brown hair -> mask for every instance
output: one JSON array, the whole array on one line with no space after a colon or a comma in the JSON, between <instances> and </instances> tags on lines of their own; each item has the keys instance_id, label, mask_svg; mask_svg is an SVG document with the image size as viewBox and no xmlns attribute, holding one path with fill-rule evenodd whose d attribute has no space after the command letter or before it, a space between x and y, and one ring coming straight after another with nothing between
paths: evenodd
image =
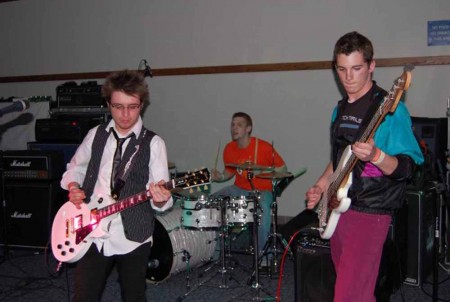
<instances>
[{"instance_id":1,"label":"brown hair","mask_svg":"<svg viewBox=\"0 0 450 302\"><path fill-rule=\"evenodd\" d=\"M116 91L121 91L128 95L137 96L140 100L142 105L143 104L149 105L149 91L148 86L144 79L144 76L141 72L129 70L121 70L123 71L118 71L111 74L107 77L102 87L102 95L108 103L110 102L112 93Z\"/></svg>"},{"instance_id":2,"label":"brown hair","mask_svg":"<svg viewBox=\"0 0 450 302\"><path fill-rule=\"evenodd\" d=\"M340 38L336 42L333 54L333 66L336 67L337 56L340 54L350 55L353 52L358 51L362 53L365 62L368 64L372 63L374 53L373 46L370 40L356 31L354 31L346 34Z\"/></svg>"},{"instance_id":3,"label":"brown hair","mask_svg":"<svg viewBox=\"0 0 450 302\"><path fill-rule=\"evenodd\" d=\"M241 112L237 112L233 114L232 119L236 118L234 117L239 117L244 118L248 126L251 126L253 129L252 119L247 113ZM252 129L251 128L250 135L252 131Z\"/></svg>"}]
</instances>

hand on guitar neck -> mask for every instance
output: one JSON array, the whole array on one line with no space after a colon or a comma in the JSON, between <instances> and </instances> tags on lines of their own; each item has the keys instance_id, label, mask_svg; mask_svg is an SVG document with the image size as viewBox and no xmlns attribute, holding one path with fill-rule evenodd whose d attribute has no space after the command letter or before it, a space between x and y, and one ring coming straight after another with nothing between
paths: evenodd
<instances>
[{"instance_id":1,"label":"hand on guitar neck","mask_svg":"<svg viewBox=\"0 0 450 302\"><path fill-rule=\"evenodd\" d=\"M171 196L171 192L166 188L165 187L165 182L164 180L160 180L157 184L153 183L151 183L149 187L150 195L151 193L153 203L156 207L161 208L165 205L170 198Z\"/></svg>"}]
</instances>

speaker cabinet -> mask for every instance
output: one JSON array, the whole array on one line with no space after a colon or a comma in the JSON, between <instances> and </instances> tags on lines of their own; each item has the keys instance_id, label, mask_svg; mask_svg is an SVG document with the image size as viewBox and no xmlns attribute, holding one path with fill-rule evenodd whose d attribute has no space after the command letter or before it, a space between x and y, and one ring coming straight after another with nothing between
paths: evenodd
<instances>
[{"instance_id":1,"label":"speaker cabinet","mask_svg":"<svg viewBox=\"0 0 450 302\"><path fill-rule=\"evenodd\" d=\"M311 246L299 244L296 249L295 258L294 278L295 278L295 302L332 302L334 295L334 286L336 278L336 274L333 265L329 248L317 246Z\"/></svg>"},{"instance_id":2,"label":"speaker cabinet","mask_svg":"<svg viewBox=\"0 0 450 302\"><path fill-rule=\"evenodd\" d=\"M5 202L2 211L1 220L2 231L0 235L0 244L13 247L34 248L45 248L49 240L51 229L51 225L55 214L63 202L63 192L57 180L51 181L11 180L5 180L4 192ZM3 231L3 226L6 231L6 236Z\"/></svg>"},{"instance_id":3,"label":"speaker cabinet","mask_svg":"<svg viewBox=\"0 0 450 302\"><path fill-rule=\"evenodd\" d=\"M311 226L317 227L317 215L313 215L310 210L305 210L287 224L288 227L283 229L286 239L296 231L300 229L296 246L295 247L295 264L294 268L295 288L295 302L322 302L333 301L336 276L329 246L329 241L321 239L317 231L312 231ZM402 274L406 265L405 255L406 247L406 232L408 228L406 221L408 214L408 209L406 204L402 212L394 216L390 226L387 238L384 244L377 282L375 289L375 295L378 302L386 302L390 301L390 297L394 290L399 288L404 279L404 274ZM306 227L304 223L310 223L314 223ZM403 239L403 244L397 243ZM413 269L409 269L410 274ZM296 226L302 227L295 229ZM414 204L414 200L410 202Z\"/></svg>"},{"instance_id":4,"label":"speaker cabinet","mask_svg":"<svg viewBox=\"0 0 450 302\"><path fill-rule=\"evenodd\" d=\"M429 276L432 270L434 245L434 232L435 210L437 199L436 189L429 187L422 190L406 191L405 207L398 213L397 217L396 226L398 230L396 233L397 237L396 239L399 243L406 242L406 246L400 248L400 253L405 264L404 273L405 278L404 283L421 287L425 278ZM407 226L405 231L400 230Z\"/></svg>"},{"instance_id":5,"label":"speaker cabinet","mask_svg":"<svg viewBox=\"0 0 450 302\"><path fill-rule=\"evenodd\" d=\"M412 123L414 132L417 137L425 142L433 154L434 158L438 160L441 166L440 168L445 169L446 159L446 155L448 135L448 123L447 118L434 118L416 117L412 117Z\"/></svg>"}]
</instances>

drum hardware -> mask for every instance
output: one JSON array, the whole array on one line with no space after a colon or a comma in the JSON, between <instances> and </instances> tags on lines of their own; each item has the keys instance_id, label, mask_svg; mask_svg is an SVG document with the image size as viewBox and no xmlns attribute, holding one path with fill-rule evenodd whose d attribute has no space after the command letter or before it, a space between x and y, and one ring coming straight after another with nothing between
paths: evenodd
<instances>
[{"instance_id":1,"label":"drum hardware","mask_svg":"<svg viewBox=\"0 0 450 302\"><path fill-rule=\"evenodd\" d=\"M187 250L183 249L181 252L183 256L182 257L182 261L186 263L186 269L187 273L186 278L186 289L189 290L190 290L191 286L190 285L190 272L191 274L190 263L191 255Z\"/></svg>"},{"instance_id":2,"label":"drum hardware","mask_svg":"<svg viewBox=\"0 0 450 302\"><path fill-rule=\"evenodd\" d=\"M258 203L259 197L259 192L255 188L252 180L254 177L253 169L250 166L250 162L246 170L247 172L247 179L249 182L252 189L249 197L253 199L254 203L253 220L252 234L253 236L253 246L254 250L253 257L253 264L254 270L247 283L249 286L250 284L255 293L256 294L249 300L255 301L268 301L276 299L263 289L259 281L259 269L258 265L259 259L258 232L258 229L260 221L260 213L262 210ZM246 295L241 295L238 297L232 297L232 299L248 301L249 299L244 296ZM266 297L261 297L261 290L268 296Z\"/></svg>"},{"instance_id":3,"label":"drum hardware","mask_svg":"<svg viewBox=\"0 0 450 302\"><path fill-rule=\"evenodd\" d=\"M216 287L221 288L229 288L228 280L233 280L239 284L238 280L234 276L229 273L229 268L226 267L225 260L225 237L227 237L228 229L226 222L226 206L229 200L229 197L221 197L217 199L220 210L221 217L220 222L219 232L220 244L220 261L215 262L212 266L208 267L204 272L208 271L219 265L220 266L216 273L207 279L198 283L195 287L187 291L184 295L180 296L176 299L177 302L181 301L186 297L199 288L212 280L220 274L221 280L220 284Z\"/></svg>"},{"instance_id":4,"label":"drum hardware","mask_svg":"<svg viewBox=\"0 0 450 302\"><path fill-rule=\"evenodd\" d=\"M302 168L297 173L293 174L289 172L275 172L277 171L256 175L257 178L272 179L272 192L273 200L271 208L272 224L272 231L269 235L265 245L259 262L261 263L263 257L272 254L272 257L269 269L269 276L272 277L272 273L276 274L279 272L278 257L278 253L284 251L284 249L288 249L289 256L293 259L294 255L287 242L277 230L278 223L277 219L278 215L278 207L277 198L280 197L285 188L296 178L306 173L306 168ZM278 246L279 244L283 249L279 251Z\"/></svg>"}]
</instances>

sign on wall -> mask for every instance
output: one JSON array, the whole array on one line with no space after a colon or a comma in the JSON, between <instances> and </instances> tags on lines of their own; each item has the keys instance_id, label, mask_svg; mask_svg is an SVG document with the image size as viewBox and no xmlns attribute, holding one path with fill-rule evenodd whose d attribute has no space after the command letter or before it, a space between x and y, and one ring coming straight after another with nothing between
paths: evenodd
<instances>
[{"instance_id":1,"label":"sign on wall","mask_svg":"<svg viewBox=\"0 0 450 302\"><path fill-rule=\"evenodd\" d=\"M436 21L428 21L428 46L446 45L450 45L450 20L440 20Z\"/></svg>"}]
</instances>

